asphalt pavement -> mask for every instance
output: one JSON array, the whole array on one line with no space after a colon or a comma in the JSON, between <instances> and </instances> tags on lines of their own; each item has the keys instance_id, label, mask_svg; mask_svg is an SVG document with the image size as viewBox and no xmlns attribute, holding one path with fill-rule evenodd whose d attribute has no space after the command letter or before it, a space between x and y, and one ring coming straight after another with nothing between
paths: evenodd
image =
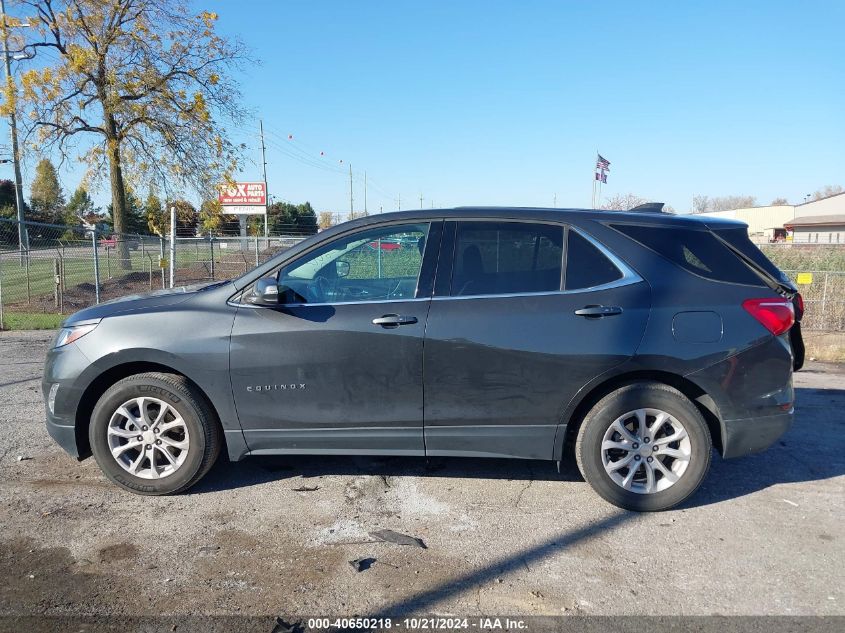
<instances>
[{"instance_id":1,"label":"asphalt pavement","mask_svg":"<svg viewBox=\"0 0 845 633\"><path fill-rule=\"evenodd\" d=\"M125 493L107 482L93 461L75 462L53 443L44 427L40 379L51 332L0 332L0 518L0 616L282 616L291 619L313 616L438 614L445 615L844 615L845 607L845 366L811 363L797 375L796 424L779 443L763 454L725 462L716 456L704 487L681 508L664 513L640 514L621 511L595 496L571 462L559 474L553 463L515 460L310 457L251 458L234 465L221 460L202 483L181 496L152 498ZM384 528L422 539L426 548L375 540L369 533ZM374 558L362 572L349 562Z\"/></svg>"}]
</instances>

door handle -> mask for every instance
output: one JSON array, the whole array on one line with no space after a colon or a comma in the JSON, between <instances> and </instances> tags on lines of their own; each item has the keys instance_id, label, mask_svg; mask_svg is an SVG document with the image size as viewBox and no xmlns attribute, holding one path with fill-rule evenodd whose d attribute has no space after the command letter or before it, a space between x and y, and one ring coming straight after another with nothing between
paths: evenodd
<instances>
[{"instance_id":1,"label":"door handle","mask_svg":"<svg viewBox=\"0 0 845 633\"><path fill-rule=\"evenodd\" d=\"M621 314L623 311L621 307L615 306L589 305L575 311L574 314L578 316L582 316L588 318L599 318Z\"/></svg>"},{"instance_id":2,"label":"door handle","mask_svg":"<svg viewBox=\"0 0 845 633\"><path fill-rule=\"evenodd\" d=\"M379 318L375 318L372 320L372 324L381 326L385 328L394 328L403 325L415 324L419 321L415 316L404 316L393 314L388 314Z\"/></svg>"}]
</instances>

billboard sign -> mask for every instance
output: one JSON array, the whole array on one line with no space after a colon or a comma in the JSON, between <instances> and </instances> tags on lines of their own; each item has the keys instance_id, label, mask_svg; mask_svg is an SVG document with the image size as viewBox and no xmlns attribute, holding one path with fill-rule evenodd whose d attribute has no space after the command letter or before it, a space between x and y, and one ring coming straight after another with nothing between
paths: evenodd
<instances>
[{"instance_id":1,"label":"billboard sign","mask_svg":"<svg viewBox=\"0 0 845 633\"><path fill-rule=\"evenodd\" d=\"M226 212L231 213L265 213L267 203L266 186L265 182L239 182L229 186L222 186L219 192L218 199L222 207L227 207ZM257 207L249 211L236 211L229 208Z\"/></svg>"}]
</instances>

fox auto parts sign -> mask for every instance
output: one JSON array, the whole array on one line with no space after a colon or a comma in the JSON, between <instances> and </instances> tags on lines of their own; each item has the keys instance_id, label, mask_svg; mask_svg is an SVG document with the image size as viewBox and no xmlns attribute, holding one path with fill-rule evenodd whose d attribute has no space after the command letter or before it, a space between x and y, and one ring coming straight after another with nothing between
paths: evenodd
<instances>
[{"instance_id":1,"label":"fox auto parts sign","mask_svg":"<svg viewBox=\"0 0 845 633\"><path fill-rule=\"evenodd\" d=\"M226 213L241 214L262 214L266 213L267 198L266 193L266 184L262 182L239 182L229 186L224 186L220 189L218 200Z\"/></svg>"}]
</instances>

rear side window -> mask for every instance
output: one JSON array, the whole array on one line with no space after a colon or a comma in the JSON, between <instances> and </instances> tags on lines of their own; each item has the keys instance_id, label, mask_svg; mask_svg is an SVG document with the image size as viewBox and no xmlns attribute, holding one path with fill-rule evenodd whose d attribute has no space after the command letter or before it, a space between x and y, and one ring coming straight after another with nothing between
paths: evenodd
<instances>
[{"instance_id":1,"label":"rear side window","mask_svg":"<svg viewBox=\"0 0 845 633\"><path fill-rule=\"evenodd\" d=\"M569 290L587 289L603 285L620 279L623 274L599 249L582 236L572 229L568 233L568 245L566 263L565 288Z\"/></svg>"},{"instance_id":2,"label":"rear side window","mask_svg":"<svg viewBox=\"0 0 845 633\"><path fill-rule=\"evenodd\" d=\"M708 230L696 230L681 228L617 224L614 228L685 269L705 278L726 282L760 286L764 285L758 276Z\"/></svg>"},{"instance_id":3,"label":"rear side window","mask_svg":"<svg viewBox=\"0 0 845 633\"><path fill-rule=\"evenodd\" d=\"M560 290L563 249L563 226L532 223L508 222L462 222L458 224L451 289L451 296L467 296L489 294L508 294L553 291Z\"/></svg>"}]
</instances>

